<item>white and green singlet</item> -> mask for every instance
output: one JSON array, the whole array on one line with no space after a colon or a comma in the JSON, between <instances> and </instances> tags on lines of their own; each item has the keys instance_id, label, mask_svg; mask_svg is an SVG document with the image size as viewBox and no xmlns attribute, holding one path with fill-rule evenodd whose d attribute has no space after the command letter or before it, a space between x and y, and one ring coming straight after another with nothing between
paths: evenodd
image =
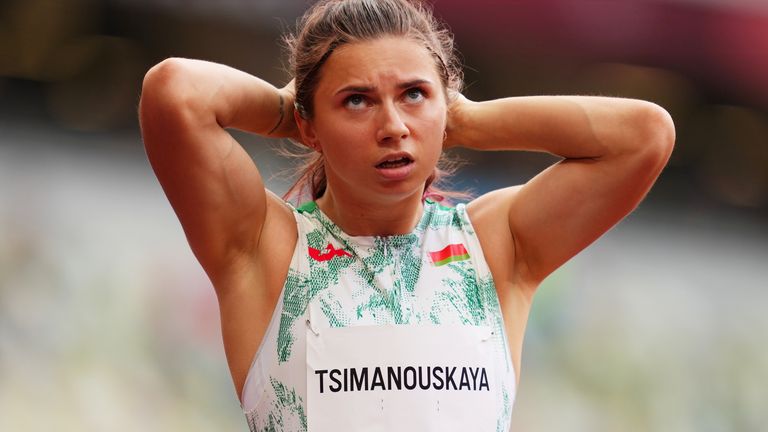
<instances>
[{"instance_id":1,"label":"white and green singlet","mask_svg":"<svg viewBox=\"0 0 768 432\"><path fill-rule=\"evenodd\" d=\"M508 431L515 392L515 375L506 340L502 316L493 280L463 203L451 209L427 199L420 221L412 233L385 237L348 236L311 202L292 210L297 221L298 239L284 286L264 338L254 358L243 389L242 405L251 431L442 431Z\"/></svg>"}]
</instances>

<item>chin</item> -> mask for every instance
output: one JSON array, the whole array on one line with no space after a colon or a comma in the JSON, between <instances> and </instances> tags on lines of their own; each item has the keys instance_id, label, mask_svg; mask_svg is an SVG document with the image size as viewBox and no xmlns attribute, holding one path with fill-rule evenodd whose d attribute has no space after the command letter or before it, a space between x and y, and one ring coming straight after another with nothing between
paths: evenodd
<instances>
[{"instance_id":1,"label":"chin","mask_svg":"<svg viewBox=\"0 0 768 432\"><path fill-rule=\"evenodd\" d=\"M379 190L381 190L382 199L388 201L398 201L410 198L417 194L421 200L426 182L426 178L419 182L408 181L400 182L394 182L382 185Z\"/></svg>"}]
</instances>

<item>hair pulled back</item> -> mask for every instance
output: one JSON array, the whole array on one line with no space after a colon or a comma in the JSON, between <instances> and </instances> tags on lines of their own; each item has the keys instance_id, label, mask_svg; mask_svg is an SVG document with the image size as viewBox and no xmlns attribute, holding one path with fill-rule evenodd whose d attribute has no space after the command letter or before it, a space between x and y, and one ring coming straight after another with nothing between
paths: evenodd
<instances>
[{"instance_id":1,"label":"hair pulled back","mask_svg":"<svg viewBox=\"0 0 768 432\"><path fill-rule=\"evenodd\" d=\"M452 34L433 16L432 11L420 0L321 0L312 6L298 21L296 31L283 37L289 56L289 70L295 81L295 107L301 118L312 119L314 112L313 98L319 81L321 68L336 48L344 44L372 40L388 36L397 36L409 38L425 46L433 57L446 94L460 92L463 84L462 68L455 51ZM313 200L322 196L326 188L323 155L314 151L304 163L299 178L286 194L286 197L299 196L308 188ZM441 194L432 185L446 172L437 167L425 185L424 196Z\"/></svg>"}]
</instances>

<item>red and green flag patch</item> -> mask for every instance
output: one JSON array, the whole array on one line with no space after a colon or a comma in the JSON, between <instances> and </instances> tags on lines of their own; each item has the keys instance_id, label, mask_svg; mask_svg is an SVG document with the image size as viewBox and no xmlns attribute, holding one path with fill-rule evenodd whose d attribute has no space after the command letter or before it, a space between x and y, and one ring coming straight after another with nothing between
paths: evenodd
<instances>
[{"instance_id":1,"label":"red and green flag patch","mask_svg":"<svg viewBox=\"0 0 768 432\"><path fill-rule=\"evenodd\" d=\"M441 250L434 252L429 252L430 258L435 266L441 266L452 262L466 260L470 257L468 252L463 244L450 244Z\"/></svg>"}]
</instances>

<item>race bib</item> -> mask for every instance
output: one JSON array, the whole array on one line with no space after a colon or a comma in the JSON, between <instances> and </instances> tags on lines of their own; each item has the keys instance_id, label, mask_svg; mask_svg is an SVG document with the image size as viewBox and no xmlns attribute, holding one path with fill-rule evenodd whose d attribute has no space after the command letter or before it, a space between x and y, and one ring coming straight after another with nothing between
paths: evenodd
<instances>
[{"instance_id":1,"label":"race bib","mask_svg":"<svg viewBox=\"0 0 768 432\"><path fill-rule=\"evenodd\" d=\"M307 415L309 432L317 432L452 431L496 431L498 382L493 365L491 327L451 325L429 326L395 325L315 329L308 322L307 337Z\"/></svg>"}]
</instances>

